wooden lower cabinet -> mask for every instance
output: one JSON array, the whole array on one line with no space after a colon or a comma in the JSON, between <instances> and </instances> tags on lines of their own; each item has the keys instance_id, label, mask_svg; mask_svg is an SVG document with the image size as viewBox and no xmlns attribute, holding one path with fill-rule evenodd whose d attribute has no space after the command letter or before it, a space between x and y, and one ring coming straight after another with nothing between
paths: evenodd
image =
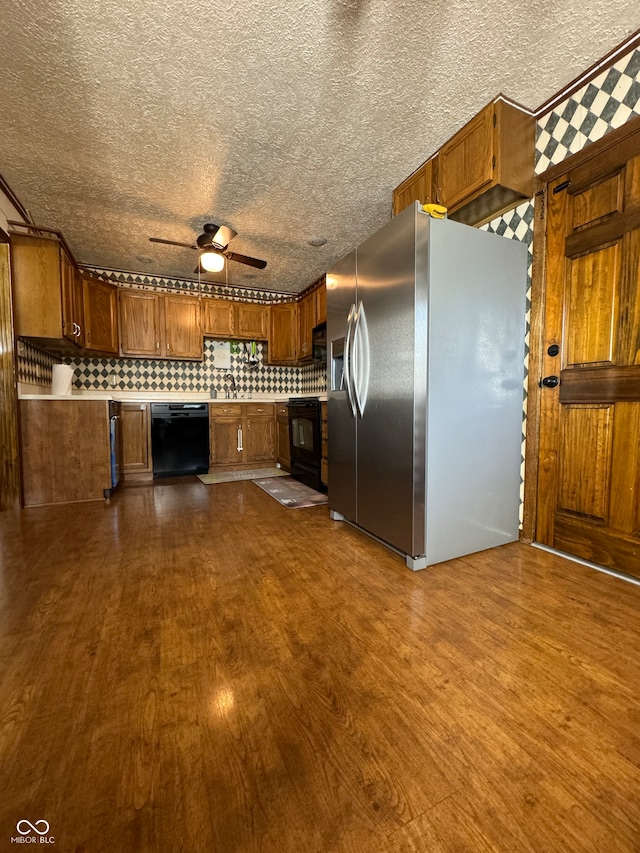
<instances>
[{"instance_id":1,"label":"wooden lower cabinet","mask_svg":"<svg viewBox=\"0 0 640 853\"><path fill-rule=\"evenodd\" d=\"M328 486L328 403L323 401L321 405L321 481L323 485Z\"/></svg>"},{"instance_id":2,"label":"wooden lower cabinet","mask_svg":"<svg viewBox=\"0 0 640 853\"><path fill-rule=\"evenodd\" d=\"M146 403L121 403L122 456L122 469L125 479L152 479L150 404Z\"/></svg>"},{"instance_id":3,"label":"wooden lower cabinet","mask_svg":"<svg viewBox=\"0 0 640 853\"><path fill-rule=\"evenodd\" d=\"M247 403L245 407L245 428L243 433L244 455L243 461L252 465L256 463L268 463L273 464L275 460L275 408L273 404Z\"/></svg>"},{"instance_id":4,"label":"wooden lower cabinet","mask_svg":"<svg viewBox=\"0 0 640 853\"><path fill-rule=\"evenodd\" d=\"M210 468L246 468L255 466L275 464L275 406L269 403L248 403L231 402L210 404Z\"/></svg>"},{"instance_id":5,"label":"wooden lower cabinet","mask_svg":"<svg viewBox=\"0 0 640 853\"><path fill-rule=\"evenodd\" d=\"M277 451L276 456L278 464L287 471L290 471L291 464L290 447L288 410L287 404L276 404L276 441Z\"/></svg>"},{"instance_id":6,"label":"wooden lower cabinet","mask_svg":"<svg viewBox=\"0 0 640 853\"><path fill-rule=\"evenodd\" d=\"M29 506L97 500L102 500L111 488L111 465L109 400L19 400L24 505Z\"/></svg>"},{"instance_id":7,"label":"wooden lower cabinet","mask_svg":"<svg viewBox=\"0 0 640 853\"><path fill-rule=\"evenodd\" d=\"M230 403L226 404L211 404L209 408L210 416L210 468L224 466L239 466L243 461L242 438L243 406L239 403Z\"/></svg>"}]
</instances>

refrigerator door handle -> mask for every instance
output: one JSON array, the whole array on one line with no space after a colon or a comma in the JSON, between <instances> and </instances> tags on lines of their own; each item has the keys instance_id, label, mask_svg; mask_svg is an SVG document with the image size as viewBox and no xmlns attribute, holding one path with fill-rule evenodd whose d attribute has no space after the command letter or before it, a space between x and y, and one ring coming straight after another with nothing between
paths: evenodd
<instances>
[{"instance_id":1,"label":"refrigerator door handle","mask_svg":"<svg viewBox=\"0 0 640 853\"><path fill-rule=\"evenodd\" d=\"M344 376L347 396L352 413L355 419L357 413L355 398L353 376L352 368L353 368L354 323L356 306L354 302L350 309L347 320L347 331L344 352Z\"/></svg>"},{"instance_id":2,"label":"refrigerator door handle","mask_svg":"<svg viewBox=\"0 0 640 853\"><path fill-rule=\"evenodd\" d=\"M353 342L355 377L353 384L357 409L361 419L364 415L368 393L369 382L370 354L368 328L364 306L361 300L356 313Z\"/></svg>"}]
</instances>

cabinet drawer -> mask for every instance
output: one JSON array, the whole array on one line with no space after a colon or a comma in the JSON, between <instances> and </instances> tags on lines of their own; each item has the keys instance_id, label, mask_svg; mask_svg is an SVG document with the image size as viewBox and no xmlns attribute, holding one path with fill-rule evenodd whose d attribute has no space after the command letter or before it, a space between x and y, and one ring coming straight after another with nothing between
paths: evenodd
<instances>
[{"instance_id":1,"label":"cabinet drawer","mask_svg":"<svg viewBox=\"0 0 640 853\"><path fill-rule=\"evenodd\" d=\"M218 403L216 404L210 404L210 417L223 416L230 416L228 415L238 416L242 415L242 403Z\"/></svg>"},{"instance_id":2,"label":"cabinet drawer","mask_svg":"<svg viewBox=\"0 0 640 853\"><path fill-rule=\"evenodd\" d=\"M263 415L264 416L274 416L274 404L254 403L245 403L247 416Z\"/></svg>"}]
</instances>

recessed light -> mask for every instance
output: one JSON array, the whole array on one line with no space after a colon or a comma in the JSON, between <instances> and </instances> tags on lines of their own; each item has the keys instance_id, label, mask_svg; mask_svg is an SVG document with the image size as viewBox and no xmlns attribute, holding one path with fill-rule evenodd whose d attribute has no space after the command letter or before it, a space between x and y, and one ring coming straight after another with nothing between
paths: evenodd
<instances>
[{"instance_id":1,"label":"recessed light","mask_svg":"<svg viewBox=\"0 0 640 853\"><path fill-rule=\"evenodd\" d=\"M327 238L321 237L315 237L307 240L308 244L315 247L319 247L327 243Z\"/></svg>"},{"instance_id":2,"label":"recessed light","mask_svg":"<svg viewBox=\"0 0 640 853\"><path fill-rule=\"evenodd\" d=\"M137 261L147 264L153 262L153 258L149 256L143 255L136 255L135 257Z\"/></svg>"}]
</instances>

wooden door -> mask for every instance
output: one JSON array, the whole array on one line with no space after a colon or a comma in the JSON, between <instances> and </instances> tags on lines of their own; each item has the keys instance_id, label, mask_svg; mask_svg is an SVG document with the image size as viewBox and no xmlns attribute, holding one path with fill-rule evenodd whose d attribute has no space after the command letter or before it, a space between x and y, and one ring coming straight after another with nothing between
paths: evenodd
<instances>
[{"instance_id":1,"label":"wooden door","mask_svg":"<svg viewBox=\"0 0 640 853\"><path fill-rule=\"evenodd\" d=\"M324 280L315 292L316 303L315 310L315 325L319 325L327 321L326 294L326 283Z\"/></svg>"},{"instance_id":2,"label":"wooden door","mask_svg":"<svg viewBox=\"0 0 640 853\"><path fill-rule=\"evenodd\" d=\"M438 201L449 208L453 208L491 180L493 172L494 154L493 145L494 105L490 104L486 107L446 143L442 147L438 154Z\"/></svg>"},{"instance_id":3,"label":"wooden door","mask_svg":"<svg viewBox=\"0 0 640 853\"><path fill-rule=\"evenodd\" d=\"M201 308L199 299L191 296L167 295L164 299L165 353L166 357L182 359L202 359L203 353L203 339L201 323Z\"/></svg>"},{"instance_id":4,"label":"wooden door","mask_svg":"<svg viewBox=\"0 0 640 853\"><path fill-rule=\"evenodd\" d=\"M157 357L161 356L160 339L160 330L159 297L156 293L145 291L124 290L120 288L119 292L120 336L120 351L122 355L131 355Z\"/></svg>"},{"instance_id":5,"label":"wooden door","mask_svg":"<svg viewBox=\"0 0 640 853\"><path fill-rule=\"evenodd\" d=\"M298 324L298 307L295 302L273 305L270 309L270 324L268 358L270 364L287 364L296 363L297 359Z\"/></svg>"},{"instance_id":6,"label":"wooden door","mask_svg":"<svg viewBox=\"0 0 640 853\"><path fill-rule=\"evenodd\" d=\"M311 292L302 299L299 304L299 336L298 357L300 361L309 361L312 357L312 331L315 324L315 293Z\"/></svg>"},{"instance_id":7,"label":"wooden door","mask_svg":"<svg viewBox=\"0 0 640 853\"><path fill-rule=\"evenodd\" d=\"M415 172L393 190L393 216L397 215L416 201L426 204L431 203L434 199L434 169L435 157L427 161Z\"/></svg>"},{"instance_id":8,"label":"wooden door","mask_svg":"<svg viewBox=\"0 0 640 853\"><path fill-rule=\"evenodd\" d=\"M117 317L117 286L113 284L88 277L82 277L84 328L84 346L88 349L108 354L117 354L118 350Z\"/></svg>"},{"instance_id":9,"label":"wooden door","mask_svg":"<svg viewBox=\"0 0 640 853\"><path fill-rule=\"evenodd\" d=\"M286 404L277 404L276 409L276 431L277 453L277 461L282 467L288 471L291 467L290 446L289 426L288 415L288 408Z\"/></svg>"},{"instance_id":10,"label":"wooden door","mask_svg":"<svg viewBox=\"0 0 640 853\"><path fill-rule=\"evenodd\" d=\"M234 465L243 462L243 445L241 404L233 404L229 406L230 414L224 415L216 414L210 417L210 467Z\"/></svg>"},{"instance_id":11,"label":"wooden door","mask_svg":"<svg viewBox=\"0 0 640 853\"><path fill-rule=\"evenodd\" d=\"M246 413L244 437L244 461L249 464L259 462L275 462L276 455L275 450L275 410L273 404L246 404Z\"/></svg>"},{"instance_id":12,"label":"wooden door","mask_svg":"<svg viewBox=\"0 0 640 853\"><path fill-rule=\"evenodd\" d=\"M235 333L235 319L234 303L230 301L211 298L206 298L202 300L202 327L203 335L215 337L226 338L232 337Z\"/></svg>"},{"instance_id":13,"label":"wooden door","mask_svg":"<svg viewBox=\"0 0 640 853\"><path fill-rule=\"evenodd\" d=\"M124 472L152 472L152 466L150 448L150 426L149 403L121 403L122 443L122 462Z\"/></svg>"},{"instance_id":14,"label":"wooden door","mask_svg":"<svg viewBox=\"0 0 640 853\"><path fill-rule=\"evenodd\" d=\"M66 338L81 346L85 345L86 337L83 313L83 302L82 285L78 271L71 259L63 248L59 245L60 278L63 322L63 333Z\"/></svg>"},{"instance_id":15,"label":"wooden door","mask_svg":"<svg viewBox=\"0 0 640 853\"><path fill-rule=\"evenodd\" d=\"M268 323L267 306L258 304L244 303L237 303L236 308L237 314L236 333L238 337L251 340L266 340Z\"/></svg>"},{"instance_id":16,"label":"wooden door","mask_svg":"<svg viewBox=\"0 0 640 853\"><path fill-rule=\"evenodd\" d=\"M536 537L537 541L597 563L640 577L640 131L632 138L556 176L547 186L546 256L545 269L546 290L543 341L539 468Z\"/></svg>"}]
</instances>

